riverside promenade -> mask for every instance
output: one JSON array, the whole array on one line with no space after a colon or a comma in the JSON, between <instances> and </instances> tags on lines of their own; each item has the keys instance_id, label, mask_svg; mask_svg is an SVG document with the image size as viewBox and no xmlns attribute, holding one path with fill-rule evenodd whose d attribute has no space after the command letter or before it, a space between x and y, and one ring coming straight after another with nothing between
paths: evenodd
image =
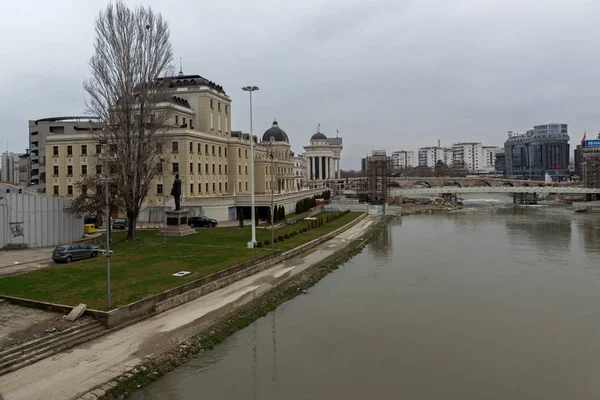
<instances>
[{"instance_id":1,"label":"riverside promenade","mask_svg":"<svg viewBox=\"0 0 600 400\"><path fill-rule=\"evenodd\" d=\"M103 393L102 385L134 369L147 358L152 358L177 347L189 337L200 331L207 320L248 302L286 279L299 273L337 251L345 248L360 238L367 229L378 219L374 216L368 216L354 226L337 236L305 253L190 302L72 349L0 377L0 392L7 400L44 399L52 398L61 399L95 399Z\"/></svg>"}]
</instances>

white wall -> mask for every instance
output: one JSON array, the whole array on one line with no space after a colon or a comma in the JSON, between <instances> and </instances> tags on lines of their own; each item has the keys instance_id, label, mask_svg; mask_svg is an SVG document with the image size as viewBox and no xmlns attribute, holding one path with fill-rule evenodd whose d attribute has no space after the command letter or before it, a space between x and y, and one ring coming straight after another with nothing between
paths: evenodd
<instances>
[{"instance_id":1,"label":"white wall","mask_svg":"<svg viewBox=\"0 0 600 400\"><path fill-rule=\"evenodd\" d=\"M72 242L83 237L83 218L76 218L64 212L64 207L68 205L70 200L37 195L11 193L3 194L0 200L0 249L10 244L20 245L24 244L30 247L41 247L54 246Z\"/></svg>"}]
</instances>

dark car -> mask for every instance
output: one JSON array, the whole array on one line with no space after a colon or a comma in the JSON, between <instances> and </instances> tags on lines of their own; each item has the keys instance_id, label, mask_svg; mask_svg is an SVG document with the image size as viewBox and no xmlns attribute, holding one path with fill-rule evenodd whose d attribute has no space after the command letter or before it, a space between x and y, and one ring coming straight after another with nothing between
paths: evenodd
<instances>
[{"instance_id":1,"label":"dark car","mask_svg":"<svg viewBox=\"0 0 600 400\"><path fill-rule=\"evenodd\" d=\"M218 222L214 219L209 218L202 216L194 216L196 217L192 217L188 218L188 225L192 227L214 227L218 225Z\"/></svg>"},{"instance_id":2,"label":"dark car","mask_svg":"<svg viewBox=\"0 0 600 400\"><path fill-rule=\"evenodd\" d=\"M98 247L87 244L69 244L56 247L53 252L52 258L56 263L63 262L69 263L76 260L84 259L89 258L93 258L98 256L100 252Z\"/></svg>"},{"instance_id":3,"label":"dark car","mask_svg":"<svg viewBox=\"0 0 600 400\"><path fill-rule=\"evenodd\" d=\"M113 223L112 225L112 229L118 230L127 229L128 227L128 222L127 218L116 218Z\"/></svg>"}]
</instances>

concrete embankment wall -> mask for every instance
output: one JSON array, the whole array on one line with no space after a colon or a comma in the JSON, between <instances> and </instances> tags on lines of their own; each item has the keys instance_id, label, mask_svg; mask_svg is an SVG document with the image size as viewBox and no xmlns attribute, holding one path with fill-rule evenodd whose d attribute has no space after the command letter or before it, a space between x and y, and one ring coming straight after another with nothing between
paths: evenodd
<instances>
[{"instance_id":1,"label":"concrete embankment wall","mask_svg":"<svg viewBox=\"0 0 600 400\"><path fill-rule=\"evenodd\" d=\"M229 285L244 278L271 267L293 257L303 253L315 247L349 229L365 218L367 214L363 214L353 221L338 229L284 253L278 251L238 265L189 283L146 298L134 303L107 312L89 309L85 311L85 315L91 316L109 328L120 326L170 309ZM10 302L28 307L37 308L64 313L70 312L73 307L65 305L41 302L8 296L0 296Z\"/></svg>"}]
</instances>

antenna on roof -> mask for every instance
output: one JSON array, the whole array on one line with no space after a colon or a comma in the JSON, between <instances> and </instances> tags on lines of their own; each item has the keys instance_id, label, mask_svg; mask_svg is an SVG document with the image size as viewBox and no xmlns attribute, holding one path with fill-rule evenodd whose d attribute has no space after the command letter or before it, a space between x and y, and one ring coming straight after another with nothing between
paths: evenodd
<instances>
[{"instance_id":1,"label":"antenna on roof","mask_svg":"<svg viewBox=\"0 0 600 400\"><path fill-rule=\"evenodd\" d=\"M183 75L182 66L182 59L180 56L180 68L179 75Z\"/></svg>"}]
</instances>

